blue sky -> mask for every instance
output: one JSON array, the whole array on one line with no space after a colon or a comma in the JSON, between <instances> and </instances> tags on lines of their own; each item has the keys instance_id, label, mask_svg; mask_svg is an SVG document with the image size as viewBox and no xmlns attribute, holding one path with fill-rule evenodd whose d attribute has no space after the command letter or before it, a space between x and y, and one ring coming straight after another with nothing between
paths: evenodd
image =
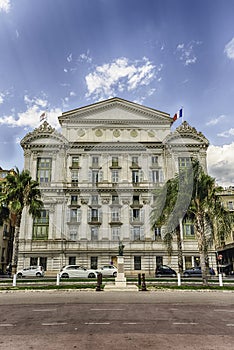
<instances>
[{"instance_id":1,"label":"blue sky","mask_svg":"<svg viewBox=\"0 0 234 350\"><path fill-rule=\"evenodd\" d=\"M33 0L0 0L0 166L6 170L16 166L23 169L23 153L19 143L26 133L38 127L41 113L46 110L48 123L58 128L57 118L62 112L115 96L133 101L174 115L180 107L184 107L185 120L208 138L210 142L208 157L209 174L217 179L218 183L224 186L234 185L234 128L233 124L234 112L233 106L234 94L234 0ZM175 122L174 127L180 126L180 119Z\"/></svg>"}]
</instances>

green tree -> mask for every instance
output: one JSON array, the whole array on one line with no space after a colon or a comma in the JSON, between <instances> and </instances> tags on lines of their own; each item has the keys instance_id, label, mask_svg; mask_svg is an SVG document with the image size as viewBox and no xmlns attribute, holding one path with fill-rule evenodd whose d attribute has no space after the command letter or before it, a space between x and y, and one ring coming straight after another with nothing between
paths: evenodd
<instances>
[{"instance_id":1,"label":"green tree","mask_svg":"<svg viewBox=\"0 0 234 350\"><path fill-rule=\"evenodd\" d=\"M15 228L13 248L12 265L12 272L16 273L18 262L19 240L20 227L23 209L27 210L34 217L40 217L41 211L43 204L41 200L41 194L38 185L39 185L37 181L32 180L29 170L24 170L20 173L17 167L15 173L9 173L6 177L3 186L3 190L0 196L0 205L8 207L10 211L15 217Z\"/></svg>"},{"instance_id":2,"label":"green tree","mask_svg":"<svg viewBox=\"0 0 234 350\"><path fill-rule=\"evenodd\" d=\"M231 232L231 230L233 219L229 211L223 207L219 193L223 188L215 185L215 179L206 174L198 161L193 161L193 164L192 168L194 181L193 182L193 191L189 208L187 213L194 223L196 239L197 239L200 256L200 261L202 273L203 284L208 285L209 263L208 252L210 244L218 244L218 242L224 242L227 237Z\"/></svg>"},{"instance_id":3,"label":"green tree","mask_svg":"<svg viewBox=\"0 0 234 350\"><path fill-rule=\"evenodd\" d=\"M178 258L178 268L180 273L184 272L183 271L183 263L182 240L181 223L187 211L188 207L190 203L191 193L191 188L189 179L186 171L182 171L178 174L176 174L175 178L169 179L163 187L155 190L154 193L156 196L156 200L154 204L155 207L151 213L151 222L153 228L159 225L164 227L166 233L165 234L163 239L170 257L172 253L172 242L174 237L176 237Z\"/></svg>"},{"instance_id":4,"label":"green tree","mask_svg":"<svg viewBox=\"0 0 234 350\"><path fill-rule=\"evenodd\" d=\"M164 240L167 245L168 252L171 251L173 235L176 233L178 250L178 262L179 270L181 273L182 261L181 237L179 221L187 217L194 223L195 231L195 235L198 245L202 274L203 284L208 285L208 280L209 264L208 253L210 245L217 242L225 241L227 234L231 232L232 218L229 212L222 205L220 196L216 195L223 189L215 185L215 179L206 174L200 164L197 160L193 160L188 168L176 174L175 178L168 180L165 186L158 193L158 198L156 202L156 209L152 211L152 226L154 227L160 223L164 225L166 229Z\"/></svg>"}]
</instances>

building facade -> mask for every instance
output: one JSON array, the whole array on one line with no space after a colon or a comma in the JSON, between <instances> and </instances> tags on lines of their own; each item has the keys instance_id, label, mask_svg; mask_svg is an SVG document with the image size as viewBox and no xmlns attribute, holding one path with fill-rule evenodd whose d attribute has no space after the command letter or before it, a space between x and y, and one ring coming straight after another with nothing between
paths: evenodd
<instances>
[{"instance_id":1,"label":"building facade","mask_svg":"<svg viewBox=\"0 0 234 350\"><path fill-rule=\"evenodd\" d=\"M206 153L209 143L203 134L184 122L172 132L173 120L168 113L160 111L118 98L114 98L66 112L58 117L61 127L61 132L56 131L45 121L37 128L22 139L21 144L24 151L25 168L30 171L32 178L38 180L43 198L44 208L40 219L34 220L24 211L22 219L20 235L19 262L20 267L36 264L42 264L47 271L56 273L63 265L76 263L90 268L96 268L109 263L115 264L120 241L124 244L125 269L128 274L143 272L153 276L157 264L164 263L177 268L177 250L175 241L172 256L168 256L163 240L163 228L151 228L150 214L154 206L154 189L162 185L190 162L192 158L197 158L206 171ZM183 229L182 244L185 268L199 263L199 255L192 223L185 222L180 224ZM210 265L216 267L215 251L210 250Z\"/></svg>"}]
</instances>

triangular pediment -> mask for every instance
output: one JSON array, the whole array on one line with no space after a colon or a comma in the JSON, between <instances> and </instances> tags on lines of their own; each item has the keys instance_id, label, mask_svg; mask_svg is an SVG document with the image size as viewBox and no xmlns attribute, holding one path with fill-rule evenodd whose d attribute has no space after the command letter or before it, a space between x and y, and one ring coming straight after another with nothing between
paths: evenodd
<instances>
[{"instance_id":1,"label":"triangular pediment","mask_svg":"<svg viewBox=\"0 0 234 350\"><path fill-rule=\"evenodd\" d=\"M169 114L158 110L143 106L136 103L125 100L118 98L114 98L107 100L103 101L87 106L63 113L59 118L61 125L66 124L83 124L81 123L107 124L109 125L118 123L123 125L136 123L145 124L164 124L171 125L172 122L172 118L170 118Z\"/></svg>"}]
</instances>

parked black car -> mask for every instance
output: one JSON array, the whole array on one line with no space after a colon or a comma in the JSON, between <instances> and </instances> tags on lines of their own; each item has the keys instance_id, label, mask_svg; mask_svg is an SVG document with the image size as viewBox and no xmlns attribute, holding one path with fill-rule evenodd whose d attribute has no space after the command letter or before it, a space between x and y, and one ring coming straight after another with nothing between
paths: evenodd
<instances>
[{"instance_id":1,"label":"parked black car","mask_svg":"<svg viewBox=\"0 0 234 350\"><path fill-rule=\"evenodd\" d=\"M186 277L202 277L202 274L201 267L193 267L189 269L187 269L183 272L183 276ZM213 268L209 268L209 271L210 275L215 275L215 272Z\"/></svg>"},{"instance_id":2,"label":"parked black car","mask_svg":"<svg viewBox=\"0 0 234 350\"><path fill-rule=\"evenodd\" d=\"M174 270L170 267L166 265L159 265L161 266L157 266L155 272L155 277L176 277L177 275L176 271Z\"/></svg>"}]
</instances>

